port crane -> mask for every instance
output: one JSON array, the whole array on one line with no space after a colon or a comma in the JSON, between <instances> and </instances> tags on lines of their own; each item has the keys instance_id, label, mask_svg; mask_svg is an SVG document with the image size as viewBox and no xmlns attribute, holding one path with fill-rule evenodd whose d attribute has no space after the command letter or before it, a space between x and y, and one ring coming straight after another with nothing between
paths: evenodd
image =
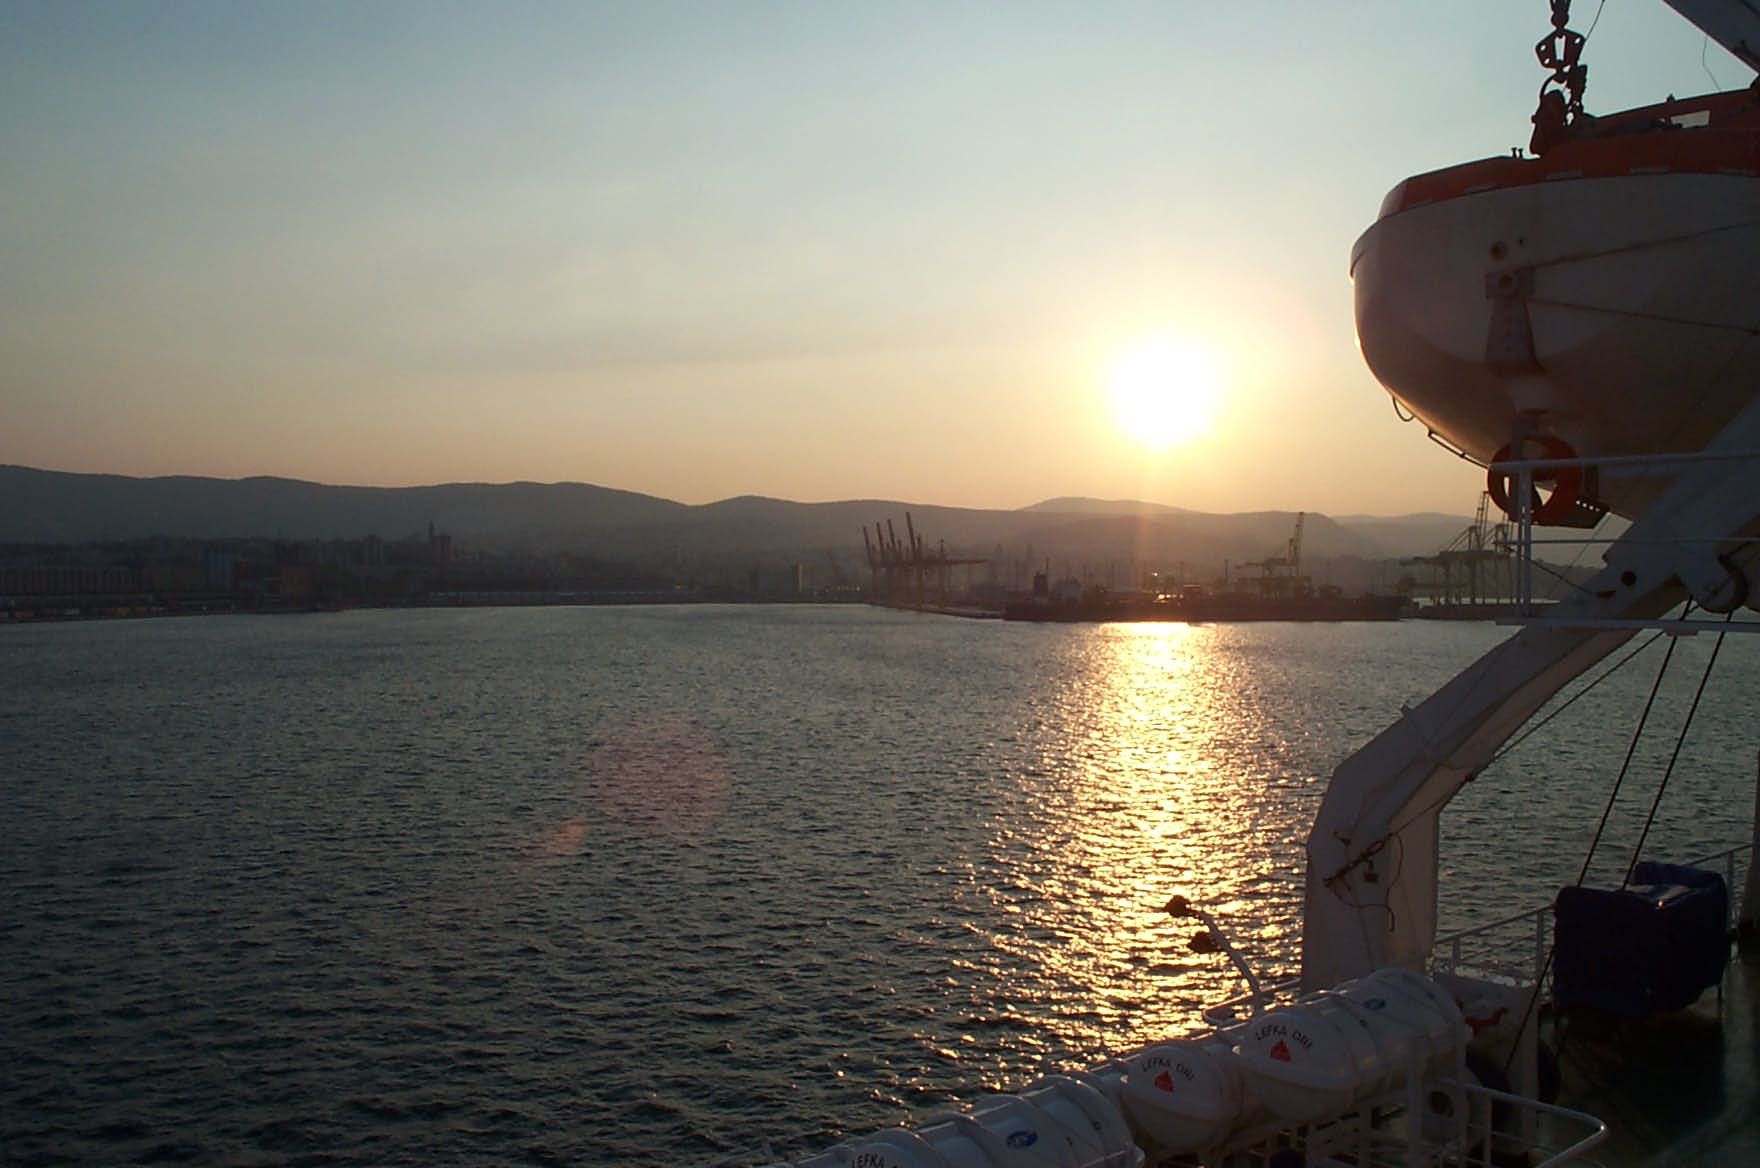
<instances>
[{"instance_id":1,"label":"port crane","mask_svg":"<svg viewBox=\"0 0 1760 1168\"><path fill-rule=\"evenodd\" d=\"M863 538L871 575L871 592L883 604L921 609L929 605L944 606L949 602L950 571L953 567L985 564L986 559L949 556L944 540L933 550L926 548L923 535L915 530L911 515L905 514L907 540L900 541L890 519L874 525L874 535L871 541L868 529L864 524Z\"/></svg>"},{"instance_id":2,"label":"port crane","mask_svg":"<svg viewBox=\"0 0 1760 1168\"><path fill-rule=\"evenodd\" d=\"M1261 569L1258 584L1261 594L1267 596L1282 596L1305 594L1310 590L1308 579L1300 574L1300 560L1305 522L1305 511L1297 514L1292 534L1286 542L1283 555L1271 556L1264 560L1243 562L1242 567Z\"/></svg>"},{"instance_id":3,"label":"port crane","mask_svg":"<svg viewBox=\"0 0 1760 1168\"><path fill-rule=\"evenodd\" d=\"M1435 572L1430 589L1431 597L1441 606L1476 606L1489 603L1507 602L1514 593L1510 524L1490 522L1490 496L1481 492L1473 524L1460 532L1435 555L1402 560L1402 565L1427 566Z\"/></svg>"}]
</instances>

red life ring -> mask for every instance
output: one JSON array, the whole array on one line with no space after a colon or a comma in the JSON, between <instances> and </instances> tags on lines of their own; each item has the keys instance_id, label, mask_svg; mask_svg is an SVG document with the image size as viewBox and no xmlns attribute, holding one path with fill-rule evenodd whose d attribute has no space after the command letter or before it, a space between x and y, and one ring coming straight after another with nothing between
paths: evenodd
<instances>
[{"instance_id":1,"label":"red life ring","mask_svg":"<svg viewBox=\"0 0 1760 1168\"><path fill-rule=\"evenodd\" d=\"M1571 511L1580 499L1584 480L1584 469L1578 465L1535 471L1531 480L1535 487L1542 483L1552 483L1551 495L1542 500L1537 489L1531 488L1530 511L1532 522L1543 525L1559 521ZM1492 501L1512 519L1516 515L1509 502L1510 485L1515 476L1499 471L1493 466L1487 470L1487 491ZM1537 434L1523 439L1524 452L1529 443L1542 447L1541 459L1573 459L1578 455L1566 441L1553 435ZM1494 454L1492 464L1511 458L1511 446L1507 443Z\"/></svg>"}]
</instances>

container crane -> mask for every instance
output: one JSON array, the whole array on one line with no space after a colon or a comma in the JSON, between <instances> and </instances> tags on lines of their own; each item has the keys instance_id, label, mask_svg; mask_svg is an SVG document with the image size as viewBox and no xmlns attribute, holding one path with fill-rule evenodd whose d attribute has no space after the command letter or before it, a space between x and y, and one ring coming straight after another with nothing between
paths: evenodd
<instances>
[{"instance_id":1,"label":"container crane","mask_svg":"<svg viewBox=\"0 0 1760 1168\"><path fill-rule=\"evenodd\" d=\"M1258 561L1244 563L1242 567L1256 567L1260 568L1259 587L1262 594L1268 596L1281 596L1307 591L1307 579L1300 575L1300 559L1306 512L1298 513L1292 534L1286 542L1283 554Z\"/></svg>"}]
</instances>

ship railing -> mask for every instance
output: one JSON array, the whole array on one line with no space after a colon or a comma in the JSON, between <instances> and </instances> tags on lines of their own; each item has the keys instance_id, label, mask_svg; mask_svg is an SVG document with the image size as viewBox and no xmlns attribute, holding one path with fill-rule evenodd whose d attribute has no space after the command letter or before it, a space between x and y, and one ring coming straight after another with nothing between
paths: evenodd
<instances>
[{"instance_id":1,"label":"ship railing","mask_svg":"<svg viewBox=\"0 0 1760 1168\"><path fill-rule=\"evenodd\" d=\"M1432 972L1463 975L1515 985L1535 986L1548 968L1552 942L1553 906L1551 901L1443 935L1433 944L1429 965ZM1203 1008L1201 1015L1207 1025L1221 1031L1267 1009L1293 1001L1302 994L1299 975L1265 983L1256 994L1251 989ZM1755 845L1751 842L1728 847L1687 860L1687 866L1721 872L1733 899L1738 893ZM1760 905L1744 906L1744 916L1759 910Z\"/></svg>"},{"instance_id":2,"label":"ship railing","mask_svg":"<svg viewBox=\"0 0 1760 1168\"><path fill-rule=\"evenodd\" d=\"M1616 476L1653 469L1707 462L1760 462L1760 449L1714 449L1669 453L1501 460L1487 464L1489 470L1508 475L1513 537L1499 542L1499 549L1514 553L1516 603L1523 616L1499 619L1500 624L1563 626L1576 628L1657 629L1688 633L1704 628L1733 632L1760 633L1760 622L1651 619L1639 620L1574 618L1566 620L1538 615L1534 594L1535 547L1547 545L1574 544L1612 544L1624 536L1534 537L1534 482L1562 470L1597 471ZM1714 542L1682 536L1667 542L1680 544Z\"/></svg>"},{"instance_id":3,"label":"ship railing","mask_svg":"<svg viewBox=\"0 0 1760 1168\"><path fill-rule=\"evenodd\" d=\"M1437 973L1464 975L1521 986L1536 986L1550 966L1554 906L1550 903L1528 909L1439 937L1433 946L1430 966ZM1689 867L1720 871L1733 899L1740 887L1736 879L1752 861L1753 842L1728 847L1687 861ZM1759 906L1745 906L1748 912Z\"/></svg>"},{"instance_id":4,"label":"ship railing","mask_svg":"<svg viewBox=\"0 0 1760 1168\"><path fill-rule=\"evenodd\" d=\"M1297 1154L1305 1168L1412 1168L1418 1164L1454 1168L1494 1168L1516 1162L1536 1168L1562 1168L1566 1165L1595 1165L1587 1155L1607 1138L1607 1124L1593 1115L1485 1086L1460 1071L1448 1077L1412 1077L1399 1087L1354 1102L1348 1111L1336 1117L1298 1125L1265 1120L1239 1130L1221 1144L1197 1155L1151 1156L1149 1162L1159 1168L1195 1168L1199 1165L1227 1164L1234 1168L1275 1168Z\"/></svg>"},{"instance_id":5,"label":"ship railing","mask_svg":"<svg viewBox=\"0 0 1760 1168\"><path fill-rule=\"evenodd\" d=\"M1203 1009L1201 1015L1208 1025L1222 1031L1274 1006L1294 1000L1301 992L1299 975L1264 984L1257 992L1251 990L1213 1004ZM1242 1007L1248 1011L1243 1018Z\"/></svg>"},{"instance_id":6,"label":"ship railing","mask_svg":"<svg viewBox=\"0 0 1760 1168\"><path fill-rule=\"evenodd\" d=\"M1473 1080L1458 1084L1467 1099L1470 1137L1461 1160L1449 1162L1480 1168L1509 1164L1513 1159L1536 1168L1561 1168L1565 1165L1594 1163L1585 1154L1605 1140L1609 1132L1605 1122L1591 1114L1486 1086ZM1536 1130L1544 1132L1546 1137L1512 1147L1511 1130Z\"/></svg>"},{"instance_id":7,"label":"ship railing","mask_svg":"<svg viewBox=\"0 0 1760 1168\"><path fill-rule=\"evenodd\" d=\"M1438 938L1432 951L1431 966L1434 972L1457 975L1466 975L1518 985L1533 985L1539 981L1541 971L1546 967L1552 933L1552 904L1527 909Z\"/></svg>"}]
</instances>

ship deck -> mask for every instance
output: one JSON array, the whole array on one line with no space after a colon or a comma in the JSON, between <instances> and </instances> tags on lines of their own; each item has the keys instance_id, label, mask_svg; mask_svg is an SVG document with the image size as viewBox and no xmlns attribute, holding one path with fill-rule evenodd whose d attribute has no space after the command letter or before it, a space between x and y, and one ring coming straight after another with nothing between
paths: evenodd
<instances>
[{"instance_id":1,"label":"ship deck","mask_svg":"<svg viewBox=\"0 0 1760 1168\"><path fill-rule=\"evenodd\" d=\"M1639 1021L1576 1013L1555 1021L1548 1039L1556 1048L1561 1076L1559 1104L1595 1115L1607 1123L1610 1135L1589 1156L1609 1168L1663 1168L1667 1166L1760 1164L1760 942L1749 942L1731 960L1720 987L1706 992L1688 1009Z\"/></svg>"}]
</instances>

